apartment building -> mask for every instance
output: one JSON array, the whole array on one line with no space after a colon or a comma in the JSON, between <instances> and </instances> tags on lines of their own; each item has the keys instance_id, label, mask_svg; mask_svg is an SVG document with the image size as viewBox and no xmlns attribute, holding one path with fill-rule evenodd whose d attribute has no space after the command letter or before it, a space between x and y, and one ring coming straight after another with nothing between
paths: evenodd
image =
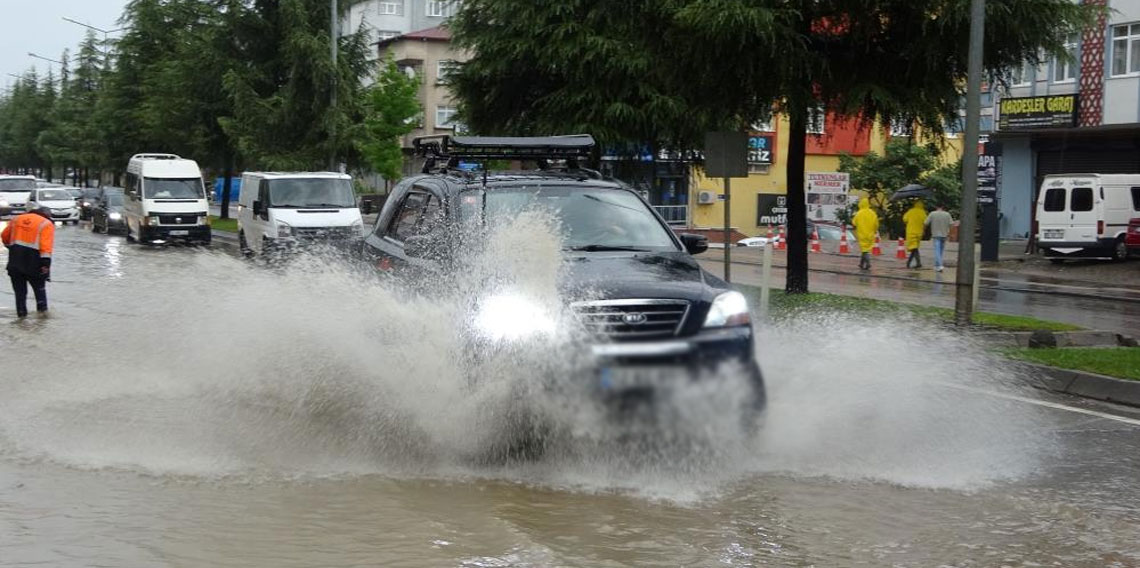
<instances>
[{"instance_id":1,"label":"apartment building","mask_svg":"<svg viewBox=\"0 0 1140 568\"><path fill-rule=\"evenodd\" d=\"M1037 192L1043 176L1055 173L1140 173L1140 0L1083 0L1087 3L1107 5L1110 10L1093 29L1069 38L1068 47L1071 60L1055 59L1036 67L1028 65L1013 71L1010 87L996 94L993 107L994 129L989 140L999 142L1002 159L999 201L1001 238L1023 238L1031 232Z\"/></svg>"},{"instance_id":2,"label":"apartment building","mask_svg":"<svg viewBox=\"0 0 1140 568\"><path fill-rule=\"evenodd\" d=\"M365 0L350 6L341 23L343 29L347 34L362 30L368 35L370 44L375 45L379 42L415 31L437 27L444 23L457 11L460 4L460 0Z\"/></svg>"}]
</instances>

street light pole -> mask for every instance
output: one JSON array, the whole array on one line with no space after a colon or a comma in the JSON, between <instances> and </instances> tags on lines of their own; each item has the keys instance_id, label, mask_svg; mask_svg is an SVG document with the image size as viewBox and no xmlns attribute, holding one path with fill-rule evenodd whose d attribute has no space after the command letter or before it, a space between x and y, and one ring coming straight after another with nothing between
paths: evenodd
<instances>
[{"instance_id":1,"label":"street light pole","mask_svg":"<svg viewBox=\"0 0 1140 568\"><path fill-rule=\"evenodd\" d=\"M90 25L68 17L62 17L63 20L89 29L98 32L102 33L104 37L103 44L104 65L105 64L109 53L109 34L124 30L124 28L118 28L111 30L107 30L96 26Z\"/></svg>"},{"instance_id":2,"label":"street light pole","mask_svg":"<svg viewBox=\"0 0 1140 568\"><path fill-rule=\"evenodd\" d=\"M337 107L338 72L338 4L337 0L331 0L330 37L330 45L332 68L332 80L331 85L330 108L332 112L332 119L330 125L330 144L329 171L336 171L336 137L337 133L336 122L337 115L336 111Z\"/></svg>"},{"instance_id":3,"label":"street light pole","mask_svg":"<svg viewBox=\"0 0 1140 568\"><path fill-rule=\"evenodd\" d=\"M985 0L970 0L970 27L968 51L968 78L966 100L966 126L963 152L962 183L958 260L956 278L955 324L966 327L972 323L975 306L975 272L977 259L975 253L975 229L977 225L977 173L981 86L983 66Z\"/></svg>"}]
</instances>

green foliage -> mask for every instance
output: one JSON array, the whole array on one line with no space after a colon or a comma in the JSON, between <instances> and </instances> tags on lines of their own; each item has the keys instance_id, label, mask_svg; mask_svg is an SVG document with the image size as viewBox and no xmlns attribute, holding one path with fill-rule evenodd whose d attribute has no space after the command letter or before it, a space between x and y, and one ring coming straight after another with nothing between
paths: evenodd
<instances>
[{"instance_id":1,"label":"green foliage","mask_svg":"<svg viewBox=\"0 0 1140 568\"><path fill-rule=\"evenodd\" d=\"M1002 351L1005 355L1011 358L1057 367L1089 372L1121 378L1140 381L1140 349L1133 347L1119 347L1117 348L1066 348L1044 349L1014 349Z\"/></svg>"},{"instance_id":2,"label":"green foliage","mask_svg":"<svg viewBox=\"0 0 1140 568\"><path fill-rule=\"evenodd\" d=\"M418 101L419 80L402 73L390 56L382 67L374 84L366 91L366 116L364 126L365 133L360 142L361 152L376 172L390 181L400 178L403 161L401 138L415 128L414 119L423 111Z\"/></svg>"},{"instance_id":3,"label":"green foliage","mask_svg":"<svg viewBox=\"0 0 1140 568\"><path fill-rule=\"evenodd\" d=\"M905 185L916 183L932 188L933 198L925 200L928 207L942 204L957 219L960 200L961 186L960 170L958 164L936 166L941 152L936 144L921 145L904 138L893 138L887 144L883 156L871 151L862 157L855 157L847 154L841 155L839 171L850 173L852 189L866 191L873 207L880 212L881 226L886 227L891 238L896 238L904 233L902 216L910 206L910 200L890 201L890 197ZM846 214L849 219L857 205L853 204Z\"/></svg>"}]
</instances>

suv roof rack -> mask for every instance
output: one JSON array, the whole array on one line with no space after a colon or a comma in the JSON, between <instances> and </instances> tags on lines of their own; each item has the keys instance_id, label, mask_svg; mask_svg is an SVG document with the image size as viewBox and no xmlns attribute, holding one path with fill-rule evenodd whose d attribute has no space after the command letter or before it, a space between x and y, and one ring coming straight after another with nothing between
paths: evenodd
<instances>
[{"instance_id":1,"label":"suv roof rack","mask_svg":"<svg viewBox=\"0 0 1140 568\"><path fill-rule=\"evenodd\" d=\"M461 161L481 161L502 159L513 160L536 160L542 170L548 169L547 163L551 160L565 160L568 170L578 170L593 173L578 166L579 159L589 158L596 141L588 134L543 137L487 137L435 135L417 137L412 141L415 154L426 158L423 173L431 173L442 160L446 165L446 169L457 169Z\"/></svg>"}]
</instances>

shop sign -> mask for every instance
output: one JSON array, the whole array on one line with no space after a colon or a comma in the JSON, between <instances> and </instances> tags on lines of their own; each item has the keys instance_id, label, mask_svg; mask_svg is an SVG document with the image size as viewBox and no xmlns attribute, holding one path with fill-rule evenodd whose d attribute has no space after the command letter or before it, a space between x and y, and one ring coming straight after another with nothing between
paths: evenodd
<instances>
[{"instance_id":1,"label":"shop sign","mask_svg":"<svg viewBox=\"0 0 1140 568\"><path fill-rule=\"evenodd\" d=\"M1046 128L1071 128L1077 126L1078 106L1078 94L1073 94L1008 98L1001 99L998 106L998 130L1012 130Z\"/></svg>"}]
</instances>

